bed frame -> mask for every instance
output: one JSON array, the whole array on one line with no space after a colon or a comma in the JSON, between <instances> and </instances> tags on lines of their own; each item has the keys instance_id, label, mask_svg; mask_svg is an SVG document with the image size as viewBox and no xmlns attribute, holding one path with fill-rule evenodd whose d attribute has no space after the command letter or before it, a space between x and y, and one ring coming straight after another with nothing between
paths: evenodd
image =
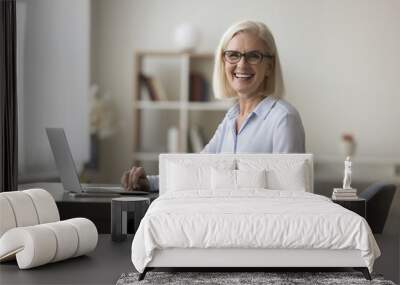
<instances>
[{"instance_id":1,"label":"bed frame","mask_svg":"<svg viewBox=\"0 0 400 285\"><path fill-rule=\"evenodd\" d=\"M172 248L170 249L156 250L152 260L140 275L139 280L143 279L148 271L158 268L230 268L241 271L258 268L326 268L349 267L362 272L367 281L372 279L359 250L338 250L316 249L240 249L236 248L222 249L214 249Z\"/></svg>"},{"instance_id":2,"label":"bed frame","mask_svg":"<svg viewBox=\"0 0 400 285\"><path fill-rule=\"evenodd\" d=\"M217 248L204 249L192 248L171 248L169 249L155 250L153 259L139 276L139 280L143 280L147 272L156 268L230 268L236 271L245 271L250 269L259 268L338 268L349 267L362 272L367 281L372 279L359 250L341 250L319 249L281 249ZM309 188L305 190L313 193L313 158L312 154L221 154L217 156L212 154L161 154L159 162L160 180L160 196L167 191L166 186L166 179L167 162L172 160L179 159L205 158L209 159L234 158L249 158L278 159L288 159L303 160L309 165Z\"/></svg>"}]
</instances>

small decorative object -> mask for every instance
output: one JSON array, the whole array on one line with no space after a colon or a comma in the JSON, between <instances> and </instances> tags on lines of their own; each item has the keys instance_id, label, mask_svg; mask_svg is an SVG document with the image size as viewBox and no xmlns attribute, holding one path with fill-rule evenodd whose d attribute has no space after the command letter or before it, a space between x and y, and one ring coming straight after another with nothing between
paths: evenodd
<instances>
[{"instance_id":1,"label":"small decorative object","mask_svg":"<svg viewBox=\"0 0 400 285\"><path fill-rule=\"evenodd\" d=\"M342 135L341 140L341 150L345 157L352 156L355 154L356 147L356 143L354 138L353 135L346 133Z\"/></svg>"},{"instance_id":2,"label":"small decorative object","mask_svg":"<svg viewBox=\"0 0 400 285\"><path fill-rule=\"evenodd\" d=\"M116 114L114 103L110 95L106 93L102 96L99 95L99 89L98 85L94 84L90 88L90 156L90 160L86 164L84 168L94 170L98 170L99 166L99 144L101 139L104 139L112 136L116 130L118 125L115 114Z\"/></svg>"},{"instance_id":3,"label":"small decorative object","mask_svg":"<svg viewBox=\"0 0 400 285\"><path fill-rule=\"evenodd\" d=\"M190 51L194 49L198 44L200 36L197 28L191 24L186 23L180 25L175 29L174 34L174 39L175 43L179 50L184 51Z\"/></svg>"},{"instance_id":4,"label":"small decorative object","mask_svg":"<svg viewBox=\"0 0 400 285\"><path fill-rule=\"evenodd\" d=\"M351 179L352 171L351 169L352 163L349 156L348 156L345 161L344 164L344 174L343 185L343 189L351 189Z\"/></svg>"},{"instance_id":5,"label":"small decorative object","mask_svg":"<svg viewBox=\"0 0 400 285\"><path fill-rule=\"evenodd\" d=\"M177 127L171 127L168 129L167 136L167 149L169 153L175 153L179 152L179 131Z\"/></svg>"},{"instance_id":6,"label":"small decorative object","mask_svg":"<svg viewBox=\"0 0 400 285\"><path fill-rule=\"evenodd\" d=\"M336 200L348 200L357 199L357 190L351 187L352 171L352 163L349 155L344 162L344 173L343 184L342 188L334 188L333 195L332 193L332 198Z\"/></svg>"},{"instance_id":7,"label":"small decorative object","mask_svg":"<svg viewBox=\"0 0 400 285\"><path fill-rule=\"evenodd\" d=\"M115 106L113 100L109 93L105 93L101 97L98 93L99 87L95 84L90 87L90 101L91 105L90 116L90 133L98 135L100 139L103 139L112 136L116 130L117 125L116 118L115 113L116 115Z\"/></svg>"}]
</instances>

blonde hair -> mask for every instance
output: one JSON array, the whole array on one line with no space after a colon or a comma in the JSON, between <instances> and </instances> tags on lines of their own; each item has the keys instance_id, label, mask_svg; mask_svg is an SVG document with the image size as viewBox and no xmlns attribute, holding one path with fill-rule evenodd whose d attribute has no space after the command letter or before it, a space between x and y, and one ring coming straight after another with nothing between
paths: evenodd
<instances>
[{"instance_id":1,"label":"blonde hair","mask_svg":"<svg viewBox=\"0 0 400 285\"><path fill-rule=\"evenodd\" d=\"M234 24L225 32L220 41L215 53L215 57L213 75L213 86L214 96L218 99L233 97L237 97L237 94L232 90L226 78L223 57L223 52L232 38L240 32L252 32L265 42L269 52L273 55L273 72L264 81L264 88L263 96L273 95L273 96L278 98L283 96L284 91L284 87L281 69L280 62L273 35L265 24L261 22L245 20Z\"/></svg>"}]
</instances>

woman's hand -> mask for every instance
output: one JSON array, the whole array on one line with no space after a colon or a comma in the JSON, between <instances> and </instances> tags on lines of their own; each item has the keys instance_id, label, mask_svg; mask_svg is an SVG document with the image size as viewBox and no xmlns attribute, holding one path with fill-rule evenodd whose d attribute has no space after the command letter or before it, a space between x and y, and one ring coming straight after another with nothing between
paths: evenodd
<instances>
[{"instance_id":1,"label":"woman's hand","mask_svg":"<svg viewBox=\"0 0 400 285\"><path fill-rule=\"evenodd\" d=\"M121 178L121 183L125 190L128 191L133 191L137 190L144 191L149 191L150 189L150 185L143 167L137 167L133 166L130 170L124 172L122 177Z\"/></svg>"}]
</instances>

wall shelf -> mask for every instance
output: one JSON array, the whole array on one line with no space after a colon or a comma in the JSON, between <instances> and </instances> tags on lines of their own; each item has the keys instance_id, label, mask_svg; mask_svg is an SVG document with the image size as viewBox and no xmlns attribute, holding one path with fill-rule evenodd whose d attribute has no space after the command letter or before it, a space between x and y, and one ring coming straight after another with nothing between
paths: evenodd
<instances>
[{"instance_id":1,"label":"wall shelf","mask_svg":"<svg viewBox=\"0 0 400 285\"><path fill-rule=\"evenodd\" d=\"M150 101L138 101L136 108L144 110L147 109L171 110L185 109L189 110L216 111L220 110L225 111L232 106L232 102L228 101L214 102L190 102L168 101L162 101L158 102Z\"/></svg>"},{"instance_id":2,"label":"wall shelf","mask_svg":"<svg viewBox=\"0 0 400 285\"><path fill-rule=\"evenodd\" d=\"M193 145L193 130L198 131L205 143L209 140L228 109L234 104L233 100L218 101L214 98L211 87L214 62L214 53L182 53L171 51L142 50L135 52L134 58L133 81L133 141L132 159L134 164L157 162L159 153L165 153L167 149L167 134L169 129L174 127L178 130L177 151L181 153L191 152L199 148L199 144ZM157 172L156 165L152 172Z\"/></svg>"},{"instance_id":3,"label":"wall shelf","mask_svg":"<svg viewBox=\"0 0 400 285\"><path fill-rule=\"evenodd\" d=\"M136 108L144 110L147 109L155 109L164 110L162 109L169 110L177 110L181 108L181 102L177 101L172 102L165 101L167 102L163 102L143 101L138 101L137 104Z\"/></svg>"}]
</instances>

